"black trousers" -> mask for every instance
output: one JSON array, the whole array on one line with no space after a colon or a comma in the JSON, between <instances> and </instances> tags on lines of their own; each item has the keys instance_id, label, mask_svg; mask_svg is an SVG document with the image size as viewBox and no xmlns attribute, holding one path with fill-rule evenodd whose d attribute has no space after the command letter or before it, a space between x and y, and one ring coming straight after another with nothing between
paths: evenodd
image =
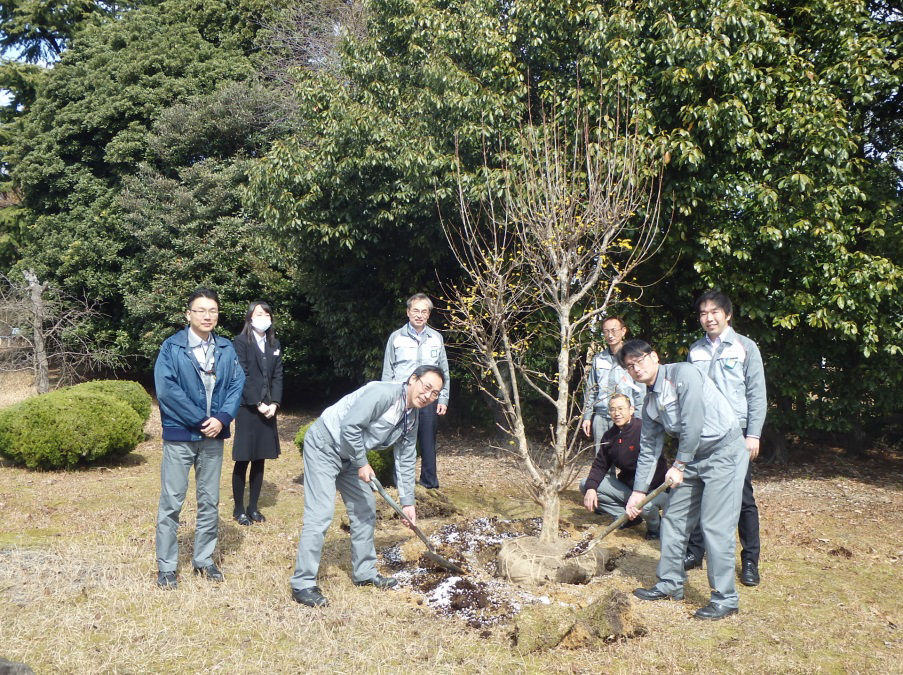
<instances>
[{"instance_id":1,"label":"black trousers","mask_svg":"<svg viewBox=\"0 0 903 675\"><path fill-rule=\"evenodd\" d=\"M421 470L419 483L428 488L439 488L436 465L436 439L438 424L437 401L419 410L418 446L421 456Z\"/></svg>"},{"instance_id":2,"label":"black trousers","mask_svg":"<svg viewBox=\"0 0 903 675\"><path fill-rule=\"evenodd\" d=\"M759 518L758 510L755 500L751 478L752 462L750 462L744 480L740 513L738 523L738 529L741 546L741 561L751 561L758 564L760 553ZM704 549L703 537L701 527L697 526L689 538L686 552L700 559L703 555Z\"/></svg>"}]
</instances>

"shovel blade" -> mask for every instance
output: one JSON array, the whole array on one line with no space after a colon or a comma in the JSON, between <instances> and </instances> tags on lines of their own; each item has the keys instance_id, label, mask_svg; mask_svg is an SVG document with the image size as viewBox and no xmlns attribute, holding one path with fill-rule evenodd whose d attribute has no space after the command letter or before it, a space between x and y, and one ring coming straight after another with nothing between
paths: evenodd
<instances>
[{"instance_id":1,"label":"shovel blade","mask_svg":"<svg viewBox=\"0 0 903 675\"><path fill-rule=\"evenodd\" d=\"M433 551L428 549L425 554L428 558L443 567L462 576L466 575L465 570L451 561L438 554Z\"/></svg>"}]
</instances>

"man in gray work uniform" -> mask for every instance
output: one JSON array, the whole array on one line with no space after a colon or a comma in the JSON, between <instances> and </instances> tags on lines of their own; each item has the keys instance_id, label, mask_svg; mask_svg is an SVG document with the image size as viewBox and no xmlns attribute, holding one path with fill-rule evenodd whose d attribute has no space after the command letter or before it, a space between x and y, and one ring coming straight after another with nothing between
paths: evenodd
<instances>
[{"instance_id":1,"label":"man in gray work uniform","mask_svg":"<svg viewBox=\"0 0 903 675\"><path fill-rule=\"evenodd\" d=\"M416 293L407 300L408 323L391 334L387 342L381 380L389 382L405 382L412 372L421 365L434 365L443 372L444 384L437 401L420 410L419 415L420 420L417 441L421 455L421 470L419 484L429 489L439 488L436 464L436 439L438 424L438 417L446 414L449 397L449 369L442 334L427 325L434 304L426 294Z\"/></svg>"},{"instance_id":2,"label":"man in gray work uniform","mask_svg":"<svg viewBox=\"0 0 903 675\"><path fill-rule=\"evenodd\" d=\"M305 495L303 525L291 587L294 601L312 607L326 606L328 602L316 584L323 542L334 514L336 487L341 494L349 517L351 541L352 581L357 586L372 585L382 589L396 586L396 579L377 574L374 542L375 502L369 483L375 475L365 454L374 448L395 445L396 474L399 478L399 498L408 523L416 524L414 501L414 469L416 461L414 442L417 432L419 411L437 399L444 382L442 371L434 366L421 366L413 372L405 383L371 382L326 409L305 434L303 454Z\"/></svg>"},{"instance_id":3,"label":"man in gray work uniform","mask_svg":"<svg viewBox=\"0 0 903 675\"><path fill-rule=\"evenodd\" d=\"M648 387L642 414L643 425L634 488L625 509L629 517L636 518L642 512L636 507L648 491L663 444L666 433L679 439L677 458L665 476L672 481L671 496L661 526L661 555L657 570L658 581L652 588L637 588L633 594L642 600L682 599L686 577L683 561L689 533L701 522L706 550L709 556L708 579L711 590L710 603L694 614L699 619L720 619L738 611L738 598L734 579L735 529L740 507L743 481L749 458L735 412L713 382L688 363L660 364L658 356L643 340L629 340L619 354L621 363L636 381Z\"/></svg>"},{"instance_id":4,"label":"man in gray work uniform","mask_svg":"<svg viewBox=\"0 0 903 675\"><path fill-rule=\"evenodd\" d=\"M634 381L619 363L617 357L628 331L626 324L621 317L613 316L605 319L602 324L602 332L608 347L593 356L585 387L582 429L586 436L592 436L596 454L598 454L600 439L613 426L608 407L612 396L619 394L626 395L639 417L645 395L645 388Z\"/></svg>"},{"instance_id":5,"label":"man in gray work uniform","mask_svg":"<svg viewBox=\"0 0 903 675\"><path fill-rule=\"evenodd\" d=\"M747 586L757 586L760 581L758 566L760 550L759 516L751 481L751 464L759 454L760 438L767 410L765 375L761 354L755 342L737 332L729 325L732 317L732 302L726 294L717 290L708 290L698 298L695 305L700 324L707 334L691 345L687 360L712 379L731 404L739 419L750 461L745 476L738 526L741 549L741 564L740 581ZM701 528L696 528L690 538L684 563L685 570L701 566L704 552Z\"/></svg>"}]
</instances>

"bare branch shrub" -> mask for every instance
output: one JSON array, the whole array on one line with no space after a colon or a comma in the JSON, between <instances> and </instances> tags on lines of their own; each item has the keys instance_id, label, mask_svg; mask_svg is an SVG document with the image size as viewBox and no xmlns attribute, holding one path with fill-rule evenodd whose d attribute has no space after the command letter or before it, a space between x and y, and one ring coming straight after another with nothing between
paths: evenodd
<instances>
[{"instance_id":1,"label":"bare branch shrub","mask_svg":"<svg viewBox=\"0 0 903 675\"><path fill-rule=\"evenodd\" d=\"M464 282L447 290L451 326L464 339L484 392L495 399L502 410L509 451L514 453L526 475L527 493L543 507L542 542L557 538L561 491L574 479L583 447L578 433L580 415L572 384L582 345L588 341L590 329L631 281L631 272L657 252L665 233L660 223L662 161L655 159L653 146L618 109L610 117L600 113L592 123L583 109L569 120L555 112L521 128L516 151L503 148L504 166L494 170L486 159L478 186L459 174L460 223L443 222L446 239L464 271ZM555 415L546 439L538 443L529 438L527 400L531 395Z\"/></svg>"},{"instance_id":2,"label":"bare branch shrub","mask_svg":"<svg viewBox=\"0 0 903 675\"><path fill-rule=\"evenodd\" d=\"M110 344L105 344L90 328L92 320L102 316L95 302L69 295L45 282L41 284L31 270L23 272L24 282L18 282L0 274L0 372L33 371L37 393L45 393L50 390L51 372L56 386L62 386L76 382L97 369L116 369L124 366L124 358L114 350Z\"/></svg>"}]
</instances>

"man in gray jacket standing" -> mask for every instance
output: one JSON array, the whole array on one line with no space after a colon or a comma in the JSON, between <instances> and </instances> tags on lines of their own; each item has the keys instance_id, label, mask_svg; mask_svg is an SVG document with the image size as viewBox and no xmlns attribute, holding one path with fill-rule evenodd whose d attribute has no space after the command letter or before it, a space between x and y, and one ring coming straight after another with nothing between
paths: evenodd
<instances>
[{"instance_id":1,"label":"man in gray jacket standing","mask_svg":"<svg viewBox=\"0 0 903 675\"><path fill-rule=\"evenodd\" d=\"M639 417L645 395L645 387L638 385L620 365L617 357L628 331L626 324L621 317L613 316L605 319L602 323L602 332L608 348L594 354L588 374L585 389L582 429L586 436L592 436L596 454L598 454L600 439L613 426L609 410L610 399L616 394L626 395Z\"/></svg>"},{"instance_id":2,"label":"man in gray jacket standing","mask_svg":"<svg viewBox=\"0 0 903 675\"><path fill-rule=\"evenodd\" d=\"M444 384L436 402L419 411L420 423L417 440L421 455L421 470L419 483L429 489L439 488L436 465L436 441L438 418L446 413L449 399L449 369L442 334L427 325L434 304L426 294L416 293L407 300L407 314L409 321L406 325L393 332L389 337L385 351L382 380L389 382L405 382L413 371L421 365L430 365L438 367L444 375Z\"/></svg>"},{"instance_id":3,"label":"man in gray jacket standing","mask_svg":"<svg viewBox=\"0 0 903 675\"><path fill-rule=\"evenodd\" d=\"M762 357L755 342L735 332L730 323L732 316L732 302L726 294L717 290L708 290L698 298L695 305L699 320L706 335L691 345L687 360L712 379L731 404L739 419L750 461L745 477L738 526L741 548L741 566L740 581L747 586L757 586L760 580L758 566L760 549L759 516L751 481L751 463L758 457L761 434L767 410L766 387ZM698 527L690 537L684 564L686 569L701 566L704 552L702 532Z\"/></svg>"},{"instance_id":4,"label":"man in gray jacket standing","mask_svg":"<svg viewBox=\"0 0 903 675\"><path fill-rule=\"evenodd\" d=\"M304 438L303 454L305 495L303 525L291 587L294 601L312 607L326 606L328 602L316 584L323 542L334 514L336 487L341 494L349 517L351 537L352 581L357 586L371 585L383 589L396 586L396 579L377 574L374 542L375 502L369 483L375 475L365 455L370 450L395 444L396 475L400 477L398 488L403 511L411 524L416 524L414 501L414 439L417 434L419 411L436 400L444 383L442 371L434 366L421 366L412 373L405 383L371 382L326 409L310 428Z\"/></svg>"},{"instance_id":5,"label":"man in gray jacket standing","mask_svg":"<svg viewBox=\"0 0 903 675\"><path fill-rule=\"evenodd\" d=\"M619 354L622 364L636 381L648 387L642 413L643 425L634 488L625 510L629 517L636 518L642 512L636 507L648 491L667 434L678 438L677 458L665 476L672 481L670 500L661 524L661 555L657 570L658 581L652 588L637 588L633 594L642 600L683 599L686 576L683 560L689 533L701 522L706 550L709 556L708 577L711 593L709 604L696 612L696 618L718 620L738 611L738 597L734 580L735 528L740 507L742 486L749 458L734 409L711 380L689 363L660 364L658 356L643 340L629 340Z\"/></svg>"}]
</instances>

